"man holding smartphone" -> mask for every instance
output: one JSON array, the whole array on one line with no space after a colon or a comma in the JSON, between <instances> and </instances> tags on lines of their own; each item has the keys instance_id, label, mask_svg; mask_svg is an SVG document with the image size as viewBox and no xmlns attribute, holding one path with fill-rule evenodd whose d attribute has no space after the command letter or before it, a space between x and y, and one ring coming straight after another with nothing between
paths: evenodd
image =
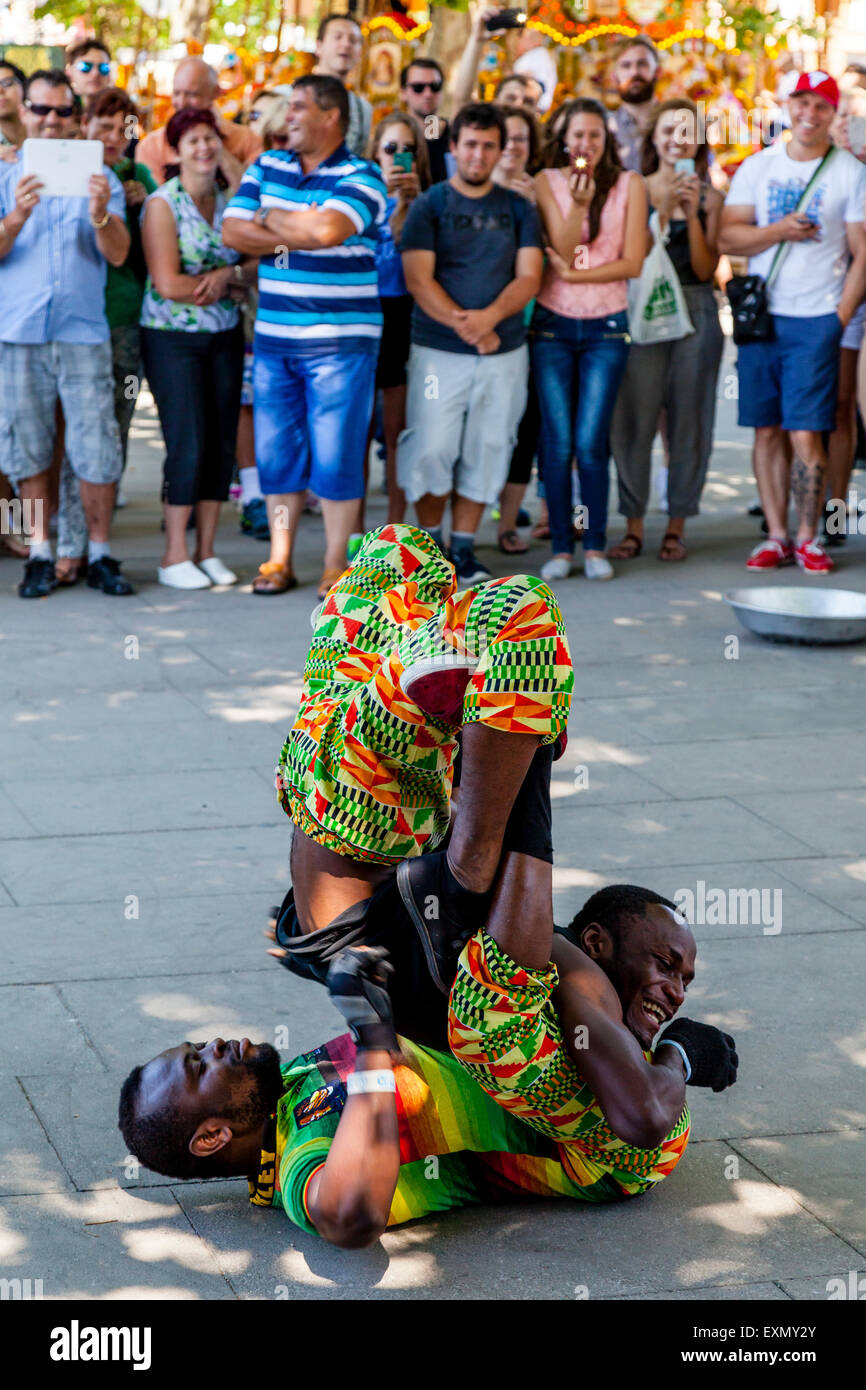
<instances>
[{"instance_id":1,"label":"man holding smartphone","mask_svg":"<svg viewBox=\"0 0 866 1390\"><path fill-rule=\"evenodd\" d=\"M827 574L834 566L815 536L824 503L827 457L821 434L835 429L841 338L866 289L866 168L847 151L834 147L829 134L839 101L838 83L824 71L802 73L790 98L791 136L746 159L734 176L722 215L719 248L723 253L749 257L749 272L768 278L779 246L784 248L767 292L774 337L739 345L739 425L755 428L754 468L769 534L748 558L749 569L768 570L795 562L807 574ZM788 533L789 488L793 493L799 523L793 544Z\"/></svg>"},{"instance_id":2,"label":"man holding smartphone","mask_svg":"<svg viewBox=\"0 0 866 1390\"><path fill-rule=\"evenodd\" d=\"M110 553L109 530L122 463L119 433L115 417L110 338L104 305L107 264L122 266L130 248L122 186L110 169L92 175L82 197L44 196L42 183L33 175L22 177L21 160L0 166L0 382L0 435L6 451L2 466L24 502L30 504L33 538L19 595L24 598L46 597L57 584L49 534L49 477L55 438L55 409L59 398L66 420L66 454L79 481L89 537L87 585L117 597L134 592ZM22 112L28 138L42 140L74 139L77 124L73 94L63 71L37 71L27 81Z\"/></svg>"}]
</instances>

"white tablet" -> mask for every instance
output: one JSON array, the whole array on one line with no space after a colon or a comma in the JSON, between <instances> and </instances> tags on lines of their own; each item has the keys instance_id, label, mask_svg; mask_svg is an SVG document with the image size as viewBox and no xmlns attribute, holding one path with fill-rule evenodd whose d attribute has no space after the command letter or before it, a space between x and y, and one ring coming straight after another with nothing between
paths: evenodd
<instances>
[{"instance_id":1,"label":"white tablet","mask_svg":"<svg viewBox=\"0 0 866 1390\"><path fill-rule=\"evenodd\" d=\"M103 173L104 149L102 141L54 139L26 139L22 145L23 174L36 176L43 186L39 196L89 197L88 182L91 175Z\"/></svg>"}]
</instances>

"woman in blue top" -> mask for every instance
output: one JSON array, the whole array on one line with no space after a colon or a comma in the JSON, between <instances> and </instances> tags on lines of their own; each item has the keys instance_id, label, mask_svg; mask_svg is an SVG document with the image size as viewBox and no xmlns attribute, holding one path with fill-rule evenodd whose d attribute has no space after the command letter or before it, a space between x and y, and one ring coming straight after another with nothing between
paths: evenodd
<instances>
[{"instance_id":1,"label":"woman in blue top","mask_svg":"<svg viewBox=\"0 0 866 1390\"><path fill-rule=\"evenodd\" d=\"M383 424L385 441L389 523L403 522L406 506L405 497L396 480L396 453L398 436L405 427L406 388L413 300L407 291L399 248L403 225L412 201L431 184L426 138L418 122L408 113L396 112L380 120L372 139L368 157L380 165L387 190L386 218L381 226L376 253L379 293L383 314L383 330L377 367L376 386L383 394Z\"/></svg>"},{"instance_id":2,"label":"woman in blue top","mask_svg":"<svg viewBox=\"0 0 866 1390\"><path fill-rule=\"evenodd\" d=\"M142 306L141 335L144 366L158 410L166 448L163 491L165 523L165 551L158 572L159 582L178 589L195 589L236 582L236 576L213 553L221 502L226 501L233 471L243 369L243 338L238 305L248 292L239 254L222 245L221 222L230 195L216 184L221 141L212 112L185 108L173 115L166 132L169 145L177 151L179 164L173 175L146 200L141 234L149 273ZM191 509L195 508L197 544L194 564L187 552L186 529Z\"/></svg>"}]
</instances>

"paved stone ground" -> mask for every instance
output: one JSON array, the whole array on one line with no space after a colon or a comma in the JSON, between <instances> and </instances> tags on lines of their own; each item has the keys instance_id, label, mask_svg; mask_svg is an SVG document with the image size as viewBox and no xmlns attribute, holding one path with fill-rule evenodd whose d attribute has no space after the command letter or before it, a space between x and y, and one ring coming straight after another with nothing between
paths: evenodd
<instances>
[{"instance_id":1,"label":"paved stone ground","mask_svg":"<svg viewBox=\"0 0 866 1390\"><path fill-rule=\"evenodd\" d=\"M343 1253L298 1232L280 1215L249 1208L243 1181L186 1185L128 1171L115 1119L118 1085L132 1064L185 1037L288 1034L287 1056L343 1030L323 991L293 979L266 957L260 928L287 885L288 828L272 792L272 768L297 702L313 597L310 587L265 603L238 589L182 596L157 587L159 434L152 413L139 414L116 546L139 593L117 602L78 588L26 606L14 596L18 564L0 563L5 752L0 800L0 1273L41 1280L47 1298L571 1298L583 1287L592 1299L826 1299L828 1279L866 1266L863 979L866 975L864 648L804 649L769 645L740 631L720 595L747 580L742 564L757 527L744 513L751 493L749 441L724 398L704 515L690 528L691 560L666 568L649 552L605 586L574 579L560 586L578 676L567 758L555 768L556 914L565 921L596 886L629 879L670 894L686 888L767 890L783 920L697 926L700 965L687 1012L736 1033L741 1059L740 1084L722 1096L691 1091L695 1136L677 1173L651 1196L608 1210L547 1203L453 1213L391 1232L370 1252ZM249 580L264 548L241 536L227 511L219 552ZM320 522L304 520L297 569L308 586L319 576ZM866 591L866 542L848 541L836 583ZM369 521L383 520L383 497L375 493ZM737 660L724 655L730 634L740 636ZM664 517L654 515L650 536L660 538ZM509 563L487 548L497 574Z\"/></svg>"}]
</instances>

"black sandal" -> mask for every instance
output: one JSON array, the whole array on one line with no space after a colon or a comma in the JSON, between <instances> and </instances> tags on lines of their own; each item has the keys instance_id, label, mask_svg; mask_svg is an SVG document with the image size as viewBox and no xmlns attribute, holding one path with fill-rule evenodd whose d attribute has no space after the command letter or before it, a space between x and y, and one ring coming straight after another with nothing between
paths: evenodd
<instances>
[{"instance_id":1,"label":"black sandal","mask_svg":"<svg viewBox=\"0 0 866 1390\"><path fill-rule=\"evenodd\" d=\"M676 563L685 561L689 556L682 536L669 531L663 537L658 555L658 559L666 563ZM682 554L666 554L665 551L670 552L674 545L678 546Z\"/></svg>"},{"instance_id":2,"label":"black sandal","mask_svg":"<svg viewBox=\"0 0 866 1390\"><path fill-rule=\"evenodd\" d=\"M527 553L530 548L527 544L522 544L518 532L514 529L510 529L501 533L498 538L498 547L501 553L508 556L521 555ZM516 543L510 549L504 542Z\"/></svg>"}]
</instances>

